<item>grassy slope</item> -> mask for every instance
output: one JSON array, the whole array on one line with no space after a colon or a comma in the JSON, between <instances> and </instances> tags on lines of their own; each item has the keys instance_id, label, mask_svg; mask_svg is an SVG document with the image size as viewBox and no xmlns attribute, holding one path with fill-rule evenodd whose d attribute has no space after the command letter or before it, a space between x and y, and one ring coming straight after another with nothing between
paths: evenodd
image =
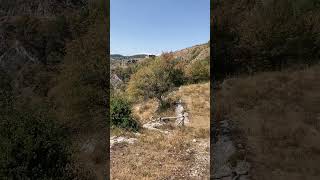
<instances>
[{"instance_id":1,"label":"grassy slope","mask_svg":"<svg viewBox=\"0 0 320 180\"><path fill-rule=\"evenodd\" d=\"M210 49L208 45L209 44L199 44L201 45L197 45L180 50L174 52L174 55L183 59L192 60L197 60L207 58L210 53Z\"/></svg>"},{"instance_id":2,"label":"grassy slope","mask_svg":"<svg viewBox=\"0 0 320 180\"><path fill-rule=\"evenodd\" d=\"M184 86L169 95L173 98L178 95L186 104L187 111L189 112L191 122L189 126L184 129L176 129L172 130L172 134L168 136L157 132L143 130L138 142L131 145L119 145L115 147L111 154L111 174L113 179L163 179L167 178L186 179L190 178L188 174L191 169L195 167L195 162L199 156L209 156L209 108L209 83L199 84ZM133 107L133 111L141 123L146 123L151 116L158 116L155 112L157 105L156 101L150 100L145 102L138 104ZM209 162L200 165L204 170L202 178L207 179L209 167ZM172 110L161 113L163 115L173 114ZM200 150L194 148L197 147L198 149L201 144L204 148ZM197 139L197 143L192 142L193 139Z\"/></svg>"},{"instance_id":3,"label":"grassy slope","mask_svg":"<svg viewBox=\"0 0 320 180\"><path fill-rule=\"evenodd\" d=\"M252 164L252 168L253 179L261 180L268 179L320 179L320 169L319 165L320 155L320 128L319 124L320 112L319 108L320 102L320 65L315 66L307 69L297 71L275 72L262 73L253 77L237 78L225 80L221 88L217 93L217 114L220 119L225 118L229 119L236 123L239 131L234 134L236 141L245 141L248 153L248 158ZM241 139L238 137L245 137Z\"/></svg>"}]
</instances>

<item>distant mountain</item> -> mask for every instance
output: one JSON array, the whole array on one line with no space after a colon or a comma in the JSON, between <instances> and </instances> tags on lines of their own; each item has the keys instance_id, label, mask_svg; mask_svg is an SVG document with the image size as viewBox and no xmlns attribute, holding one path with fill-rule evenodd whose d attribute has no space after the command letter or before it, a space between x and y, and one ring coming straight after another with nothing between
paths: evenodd
<instances>
[{"instance_id":1,"label":"distant mountain","mask_svg":"<svg viewBox=\"0 0 320 180\"><path fill-rule=\"evenodd\" d=\"M116 60L119 59L127 59L140 58L144 58L148 55L146 54L139 54L130 56L126 56L119 54L111 54L110 56L111 58Z\"/></svg>"},{"instance_id":2,"label":"distant mountain","mask_svg":"<svg viewBox=\"0 0 320 180\"><path fill-rule=\"evenodd\" d=\"M129 56L132 58L143 58L147 56L147 54L136 54L138 55Z\"/></svg>"},{"instance_id":3,"label":"distant mountain","mask_svg":"<svg viewBox=\"0 0 320 180\"><path fill-rule=\"evenodd\" d=\"M124 58L126 56L124 56L120 54L111 54L110 57L114 59Z\"/></svg>"},{"instance_id":4,"label":"distant mountain","mask_svg":"<svg viewBox=\"0 0 320 180\"><path fill-rule=\"evenodd\" d=\"M201 60L207 58L209 58L210 54L210 50L209 43L203 43L205 44L201 44L190 47L172 52L175 57L178 58L188 61L194 61ZM135 59L144 58L149 55L147 54L138 54L130 56L126 56L119 54L112 54L110 55L111 59L115 60L130 59Z\"/></svg>"}]
</instances>

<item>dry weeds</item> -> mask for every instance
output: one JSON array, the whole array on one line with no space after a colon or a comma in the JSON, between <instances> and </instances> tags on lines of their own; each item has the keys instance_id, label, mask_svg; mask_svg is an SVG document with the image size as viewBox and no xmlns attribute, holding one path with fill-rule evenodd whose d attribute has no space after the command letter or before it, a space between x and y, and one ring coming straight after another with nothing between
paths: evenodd
<instances>
[{"instance_id":1,"label":"dry weeds","mask_svg":"<svg viewBox=\"0 0 320 180\"><path fill-rule=\"evenodd\" d=\"M217 94L217 108L221 112L216 112L220 117L224 113L224 118L228 118L237 124L241 133L246 139L249 155L249 159L253 167L252 171L253 179L263 180L272 179L276 180L279 179L320 179L320 168L319 164L320 156L320 128L319 124L320 118L320 66L316 66L308 69L292 72L277 72L263 73L252 77L242 78L236 78L227 80L222 84L222 88Z\"/></svg>"},{"instance_id":2,"label":"dry weeds","mask_svg":"<svg viewBox=\"0 0 320 180\"><path fill-rule=\"evenodd\" d=\"M174 97L179 96L186 105L187 112L189 113L191 120L190 126L199 128L208 129L210 128L210 84L209 83L205 83L201 84L194 84L180 87L179 90L170 95Z\"/></svg>"},{"instance_id":3,"label":"dry weeds","mask_svg":"<svg viewBox=\"0 0 320 180\"><path fill-rule=\"evenodd\" d=\"M179 91L170 94L169 98L175 98L170 96L179 96L184 101L190 116L190 126L182 128L174 128L170 125L162 128L171 131L169 135L163 134L159 132L155 131L142 130L137 142L134 144L121 144L113 147L111 154L111 178L120 180L141 179L208 179L209 173L209 127L210 123L209 114L209 83L204 84L194 85L181 87ZM137 104L133 107L133 113L141 123L147 122L151 116L171 115L175 112L170 109L160 114L156 110L158 105L155 100L150 100L143 103ZM199 104L197 101L203 101Z\"/></svg>"},{"instance_id":4,"label":"dry weeds","mask_svg":"<svg viewBox=\"0 0 320 180\"><path fill-rule=\"evenodd\" d=\"M188 172L191 168L191 163L194 159L193 153L190 149L193 138L180 130L176 130L169 136L156 132L157 131L146 132L140 137L137 143L128 145L128 144L122 146L116 146L112 152L111 163L112 163L111 174L112 179L184 179L189 179Z\"/></svg>"},{"instance_id":5,"label":"dry weeds","mask_svg":"<svg viewBox=\"0 0 320 180\"><path fill-rule=\"evenodd\" d=\"M159 105L159 103L154 99L150 99L142 103L138 103L133 106L133 114L137 119L140 123L148 123L146 122L150 121L150 117L155 116L156 114L157 109Z\"/></svg>"}]
</instances>

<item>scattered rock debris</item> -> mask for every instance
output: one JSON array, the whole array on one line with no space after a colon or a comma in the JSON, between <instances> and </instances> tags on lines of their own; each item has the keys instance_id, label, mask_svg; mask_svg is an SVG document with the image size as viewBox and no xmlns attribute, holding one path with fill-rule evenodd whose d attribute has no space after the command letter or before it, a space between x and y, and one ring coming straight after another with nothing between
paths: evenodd
<instances>
[{"instance_id":1,"label":"scattered rock debris","mask_svg":"<svg viewBox=\"0 0 320 180\"><path fill-rule=\"evenodd\" d=\"M232 155L233 155L237 152L237 148L234 145L234 143L230 137L231 137L231 130L229 122L226 120L220 122L220 129L219 129L221 133L218 138L217 142L215 143L213 147L215 150L213 155L214 161L214 175L213 179L226 180L248 180L250 179L249 172L250 168L250 164L244 160L240 160L236 162L236 166L234 167L228 162Z\"/></svg>"},{"instance_id":2,"label":"scattered rock debris","mask_svg":"<svg viewBox=\"0 0 320 180\"><path fill-rule=\"evenodd\" d=\"M165 134L169 134L169 131L167 131L159 129L158 128L166 124L165 122L158 119L156 120L154 120L147 123L143 125L143 128L147 128L146 129L158 131Z\"/></svg>"},{"instance_id":3,"label":"scattered rock debris","mask_svg":"<svg viewBox=\"0 0 320 180\"><path fill-rule=\"evenodd\" d=\"M192 153L194 158L194 161L190 169L189 176L193 178L209 179L209 175L210 157L210 153L209 148L210 144L209 140L198 140L195 142L193 141L194 143L193 147L189 150L188 148L189 153Z\"/></svg>"},{"instance_id":4,"label":"scattered rock debris","mask_svg":"<svg viewBox=\"0 0 320 180\"><path fill-rule=\"evenodd\" d=\"M110 148L111 148L115 145L121 143L126 143L133 144L136 140L137 142L137 138L128 138L120 136L118 137L114 136L110 138Z\"/></svg>"}]
</instances>

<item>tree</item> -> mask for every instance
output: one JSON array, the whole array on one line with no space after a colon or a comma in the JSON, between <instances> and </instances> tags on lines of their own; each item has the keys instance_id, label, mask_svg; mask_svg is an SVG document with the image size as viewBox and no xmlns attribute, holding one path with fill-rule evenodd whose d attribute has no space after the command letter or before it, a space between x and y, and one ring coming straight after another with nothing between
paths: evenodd
<instances>
[{"instance_id":1,"label":"tree","mask_svg":"<svg viewBox=\"0 0 320 180\"><path fill-rule=\"evenodd\" d=\"M176 75L179 75L180 70L174 68L174 62L170 53L164 53L161 57L156 59L155 61L148 65L140 69L134 74L132 76L128 84L127 92L128 92L132 100L140 97L147 98L157 98L160 102L161 105L163 101L163 95L173 87L174 87L181 82L177 81Z\"/></svg>"}]
</instances>

